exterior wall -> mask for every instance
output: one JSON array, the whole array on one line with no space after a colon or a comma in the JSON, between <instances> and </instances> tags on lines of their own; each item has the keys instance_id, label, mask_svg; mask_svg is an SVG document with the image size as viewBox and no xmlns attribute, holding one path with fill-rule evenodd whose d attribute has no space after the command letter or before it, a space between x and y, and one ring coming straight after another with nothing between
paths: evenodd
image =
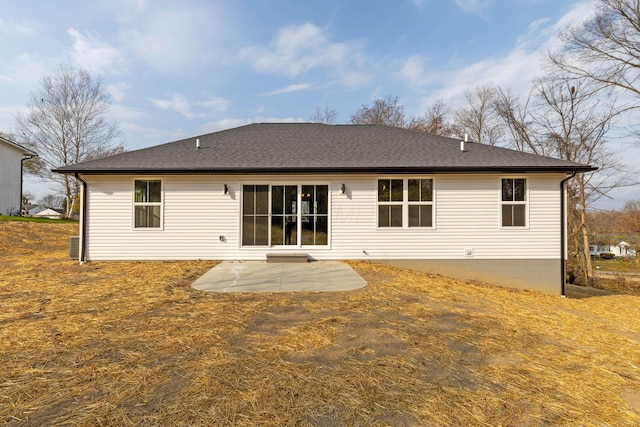
<instances>
[{"instance_id":1,"label":"exterior wall","mask_svg":"<svg viewBox=\"0 0 640 427\"><path fill-rule=\"evenodd\" d=\"M534 174L516 176L527 178L528 194L528 220L525 228L500 227L500 179L509 175L492 174L419 176L434 179L434 228L377 228L377 175L262 176L96 176L83 176L88 184L86 254L87 260L175 260L184 259L265 260L267 252L303 252L318 260L353 259L386 260L457 260L469 265L481 265L477 262L482 259L488 270L501 268L499 260L520 260L521 266L530 260L551 260L558 262L554 280L559 293L560 223L560 184L563 174ZM289 247L283 248L241 247L241 189L243 184L328 184L330 191L330 244L325 247ZM161 229L133 229L133 179L162 179L163 193L163 217ZM341 183L347 187L344 195L341 191ZM229 194L224 194L225 183L229 189Z\"/></svg>"},{"instance_id":2,"label":"exterior wall","mask_svg":"<svg viewBox=\"0 0 640 427\"><path fill-rule=\"evenodd\" d=\"M0 214L4 215L11 214L15 215L20 213L21 205L21 196L20 192L21 176L21 166L22 152L19 150L0 141Z\"/></svg>"},{"instance_id":3,"label":"exterior wall","mask_svg":"<svg viewBox=\"0 0 640 427\"><path fill-rule=\"evenodd\" d=\"M528 259L516 260L512 259L490 260L472 260L382 260L378 262L398 267L435 274L439 274L457 279L484 282L517 289L533 289L550 294L561 295L561 263L559 259Z\"/></svg>"}]
</instances>

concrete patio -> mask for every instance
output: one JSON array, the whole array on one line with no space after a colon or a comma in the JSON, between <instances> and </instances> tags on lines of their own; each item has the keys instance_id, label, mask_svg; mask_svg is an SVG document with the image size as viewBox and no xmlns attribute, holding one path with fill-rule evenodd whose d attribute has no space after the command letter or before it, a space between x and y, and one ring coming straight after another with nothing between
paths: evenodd
<instances>
[{"instance_id":1,"label":"concrete patio","mask_svg":"<svg viewBox=\"0 0 640 427\"><path fill-rule=\"evenodd\" d=\"M224 261L217 265L194 282L191 287L199 290L211 292L290 292L294 291L317 292L344 291L359 289L366 286L367 282L352 269L349 265L339 262L322 261L305 263L269 263L262 261Z\"/></svg>"}]
</instances>

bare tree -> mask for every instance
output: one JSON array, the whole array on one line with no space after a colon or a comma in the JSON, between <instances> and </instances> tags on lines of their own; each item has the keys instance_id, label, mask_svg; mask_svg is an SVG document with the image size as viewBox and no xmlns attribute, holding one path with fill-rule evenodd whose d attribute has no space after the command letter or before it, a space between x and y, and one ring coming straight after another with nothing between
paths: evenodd
<instances>
[{"instance_id":1,"label":"bare tree","mask_svg":"<svg viewBox=\"0 0 640 427\"><path fill-rule=\"evenodd\" d=\"M504 133L503 129L496 111L496 104L495 100L498 95L498 89L494 86L487 85L476 88L474 92L468 91L464 92L469 106L458 109L455 113L453 129L459 138L468 133L473 141L490 145L496 145L500 140Z\"/></svg>"},{"instance_id":2,"label":"bare tree","mask_svg":"<svg viewBox=\"0 0 640 427\"><path fill-rule=\"evenodd\" d=\"M41 197L38 201L39 204L47 207L48 208L59 208L63 206L64 196L58 194L50 193Z\"/></svg>"},{"instance_id":3,"label":"bare tree","mask_svg":"<svg viewBox=\"0 0 640 427\"><path fill-rule=\"evenodd\" d=\"M337 110L334 108L327 105L321 106L316 106L315 110L310 119L311 122L315 123L334 124L337 118Z\"/></svg>"},{"instance_id":4,"label":"bare tree","mask_svg":"<svg viewBox=\"0 0 640 427\"><path fill-rule=\"evenodd\" d=\"M38 163L32 163L32 172L44 178L55 181L63 188L65 197L66 215L70 216L79 196L79 184L75 179L67 175L53 174L50 169L102 157L123 151L122 147L117 141L120 135L116 123L106 120L110 107L108 94L102 87L100 80L93 79L87 71L63 66L52 76L44 76L39 89L31 93L30 102L27 111L16 115L17 133L25 145L39 154Z\"/></svg>"},{"instance_id":5,"label":"bare tree","mask_svg":"<svg viewBox=\"0 0 640 427\"><path fill-rule=\"evenodd\" d=\"M561 35L561 39L564 43L561 50L548 54L552 64L575 77L585 78L606 86L615 86L640 98L640 0L598 0L598 8L595 16L580 26L571 28Z\"/></svg>"},{"instance_id":6,"label":"bare tree","mask_svg":"<svg viewBox=\"0 0 640 427\"><path fill-rule=\"evenodd\" d=\"M438 99L435 103L428 108L423 116L412 118L407 125L408 130L409 129L427 133L444 136L452 136L453 130L450 121L450 117L452 110L451 106L445 103L443 99Z\"/></svg>"},{"instance_id":7,"label":"bare tree","mask_svg":"<svg viewBox=\"0 0 640 427\"><path fill-rule=\"evenodd\" d=\"M376 99L371 106L364 105L358 110L351 115L350 122L353 124L374 124L401 127L405 127L406 121L403 106L399 104L399 100L397 96L388 95L383 99Z\"/></svg>"},{"instance_id":8,"label":"bare tree","mask_svg":"<svg viewBox=\"0 0 640 427\"><path fill-rule=\"evenodd\" d=\"M35 199L34 198L34 196L31 192L27 191L24 191L22 194L22 204L25 205L29 205L31 200Z\"/></svg>"},{"instance_id":9,"label":"bare tree","mask_svg":"<svg viewBox=\"0 0 640 427\"><path fill-rule=\"evenodd\" d=\"M538 80L530 97L525 101L520 101L517 97L501 92L497 103L497 110L519 149L542 155L547 155L579 163L595 165L600 168L597 173L577 175L568 185L568 209L570 264L577 282L586 285L593 284L593 274L589 250L589 232L586 220L586 211L596 201L614 188L624 185L627 177L623 167L608 148L607 137L619 113L612 97L606 102L591 81L552 74L545 78Z\"/></svg>"}]
</instances>

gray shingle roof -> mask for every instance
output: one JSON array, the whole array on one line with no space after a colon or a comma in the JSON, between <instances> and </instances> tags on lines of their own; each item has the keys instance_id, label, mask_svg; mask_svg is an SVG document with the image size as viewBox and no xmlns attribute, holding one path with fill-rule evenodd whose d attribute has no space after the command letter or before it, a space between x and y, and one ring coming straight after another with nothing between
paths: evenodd
<instances>
[{"instance_id":1,"label":"gray shingle roof","mask_svg":"<svg viewBox=\"0 0 640 427\"><path fill-rule=\"evenodd\" d=\"M487 171L537 172L586 171L597 169L591 166L477 143L468 143L465 152L460 151L460 140L391 127L376 125L329 125L313 123L264 123L249 125L128 152L101 159L59 168L54 171L64 173L107 174L136 173L311 173L334 172L341 173L458 172ZM200 142L200 148L196 149L196 137Z\"/></svg>"}]
</instances>

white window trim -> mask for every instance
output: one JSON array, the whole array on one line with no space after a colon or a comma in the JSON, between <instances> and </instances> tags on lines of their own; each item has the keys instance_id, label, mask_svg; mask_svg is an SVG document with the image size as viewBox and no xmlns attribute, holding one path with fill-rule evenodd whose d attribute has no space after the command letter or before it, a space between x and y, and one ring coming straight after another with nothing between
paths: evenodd
<instances>
[{"instance_id":1,"label":"white window trim","mask_svg":"<svg viewBox=\"0 0 640 427\"><path fill-rule=\"evenodd\" d=\"M529 216L530 186L530 181L529 177L523 176L500 176L498 183L499 192L498 190L498 224L500 229L505 230L525 230L529 229L530 220ZM525 179L525 201L502 201L502 179ZM513 205L525 205L525 226L503 226L502 208L504 204Z\"/></svg>"},{"instance_id":2,"label":"white window trim","mask_svg":"<svg viewBox=\"0 0 640 427\"><path fill-rule=\"evenodd\" d=\"M403 230L407 229L412 230L435 230L437 226L436 199L437 201L437 180L432 176L410 176L401 178L397 176L393 177L384 176L375 178L375 224L376 230ZM378 180L392 180L394 179L403 181L403 198L402 202L398 201L394 202L378 202ZM431 179L433 188L433 201L408 201L408 180L417 179L422 180ZM409 205L432 205L432 226L419 226L409 227ZM379 211L378 207L381 206L398 205L402 205L402 226L395 227L391 226L379 226Z\"/></svg>"},{"instance_id":3,"label":"white window trim","mask_svg":"<svg viewBox=\"0 0 640 427\"><path fill-rule=\"evenodd\" d=\"M132 196L131 225L131 230L138 232L138 231L143 232L164 231L164 205L165 201L164 186L164 180L159 177L135 177L132 181ZM160 188L161 202L135 202L135 181L160 181L161 189ZM135 227L135 210L136 206L160 206L160 227Z\"/></svg>"}]
</instances>

